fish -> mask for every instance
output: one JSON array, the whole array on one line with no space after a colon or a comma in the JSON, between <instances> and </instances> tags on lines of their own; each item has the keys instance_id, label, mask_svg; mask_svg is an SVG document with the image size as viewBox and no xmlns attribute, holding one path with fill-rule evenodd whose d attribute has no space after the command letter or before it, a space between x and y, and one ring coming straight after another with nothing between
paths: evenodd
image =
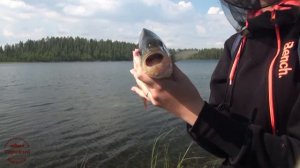
<instances>
[{"instance_id":1,"label":"fish","mask_svg":"<svg viewBox=\"0 0 300 168\"><path fill-rule=\"evenodd\" d=\"M145 28L143 28L140 34L138 43L138 47L140 52L141 58L141 67L144 72L150 77L156 79L158 79L167 78L171 76L173 72L173 58L170 53L166 46L159 36L157 35L153 32Z\"/></svg>"}]
</instances>

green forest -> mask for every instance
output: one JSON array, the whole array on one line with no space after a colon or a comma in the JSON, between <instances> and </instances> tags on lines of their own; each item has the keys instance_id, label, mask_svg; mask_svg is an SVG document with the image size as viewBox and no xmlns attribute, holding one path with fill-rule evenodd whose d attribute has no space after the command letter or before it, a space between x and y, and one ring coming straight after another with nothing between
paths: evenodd
<instances>
[{"instance_id":1,"label":"green forest","mask_svg":"<svg viewBox=\"0 0 300 168\"><path fill-rule=\"evenodd\" d=\"M198 50L198 52L190 57L188 58L191 59L219 59L222 53L223 53L223 49L221 48L212 48L208 49L202 49Z\"/></svg>"},{"instance_id":2,"label":"green forest","mask_svg":"<svg viewBox=\"0 0 300 168\"><path fill-rule=\"evenodd\" d=\"M0 46L0 62L40 62L83 61L124 61L132 59L132 50L136 48L136 44L132 43L108 40L99 40L89 39L77 37L48 37L40 40L29 40L15 44ZM222 49L211 48L213 49L170 49L170 52L174 55L177 60L188 59L218 59L222 51Z\"/></svg>"}]
</instances>

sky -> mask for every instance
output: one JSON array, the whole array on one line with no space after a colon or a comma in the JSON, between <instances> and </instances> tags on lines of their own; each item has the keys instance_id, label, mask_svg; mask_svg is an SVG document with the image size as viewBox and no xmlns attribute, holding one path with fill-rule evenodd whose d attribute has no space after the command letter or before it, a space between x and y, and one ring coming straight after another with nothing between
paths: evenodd
<instances>
[{"instance_id":1,"label":"sky","mask_svg":"<svg viewBox=\"0 0 300 168\"><path fill-rule=\"evenodd\" d=\"M90 39L107 39L137 43L140 31L144 28L150 29L158 35L165 43L168 48L203 48L222 47L225 40L235 31L226 19L218 0L0 0L0 45L18 43L19 41L34 40L53 36L57 37L70 36L74 37L78 36Z\"/></svg>"}]
</instances>

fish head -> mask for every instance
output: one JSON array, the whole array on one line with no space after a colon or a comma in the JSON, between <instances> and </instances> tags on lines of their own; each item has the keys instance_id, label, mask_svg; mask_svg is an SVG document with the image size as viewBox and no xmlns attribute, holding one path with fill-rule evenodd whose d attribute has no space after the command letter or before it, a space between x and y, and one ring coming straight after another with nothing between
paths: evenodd
<instances>
[{"instance_id":1,"label":"fish head","mask_svg":"<svg viewBox=\"0 0 300 168\"><path fill-rule=\"evenodd\" d=\"M172 73L172 69L173 63L172 58L167 48L161 39L156 34L149 30L144 28L141 33L139 38L138 47L140 51L141 57L141 66L145 73L149 76L153 78L157 78L157 79L170 77Z\"/></svg>"}]
</instances>

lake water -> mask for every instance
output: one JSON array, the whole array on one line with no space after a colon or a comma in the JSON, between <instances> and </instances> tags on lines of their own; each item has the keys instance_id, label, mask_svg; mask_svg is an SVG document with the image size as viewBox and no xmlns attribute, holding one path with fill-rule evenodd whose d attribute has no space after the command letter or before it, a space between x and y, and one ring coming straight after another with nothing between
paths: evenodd
<instances>
[{"instance_id":1,"label":"lake water","mask_svg":"<svg viewBox=\"0 0 300 168\"><path fill-rule=\"evenodd\" d=\"M129 72L132 66L131 62L79 62L77 63L8 63L0 64L0 167L36 167L43 168L57 167L61 168L74 167L150 167L151 153L155 138L171 130L174 130L160 141L161 146L156 149L159 154L166 153L171 164L176 164L179 157L183 155L191 141L185 129L185 123L163 110L151 106L145 111L142 101L129 90L135 82ZM217 62L207 60L205 61L184 61L176 63L191 79L201 92L204 99L208 100L209 92L209 82L211 74ZM18 164L8 161L15 155L6 153L8 142L17 138L29 145L25 148L31 153L22 155L26 160ZM194 143L186 156L192 158L185 164L191 167L195 165L207 164L210 160L211 156Z\"/></svg>"}]
</instances>

